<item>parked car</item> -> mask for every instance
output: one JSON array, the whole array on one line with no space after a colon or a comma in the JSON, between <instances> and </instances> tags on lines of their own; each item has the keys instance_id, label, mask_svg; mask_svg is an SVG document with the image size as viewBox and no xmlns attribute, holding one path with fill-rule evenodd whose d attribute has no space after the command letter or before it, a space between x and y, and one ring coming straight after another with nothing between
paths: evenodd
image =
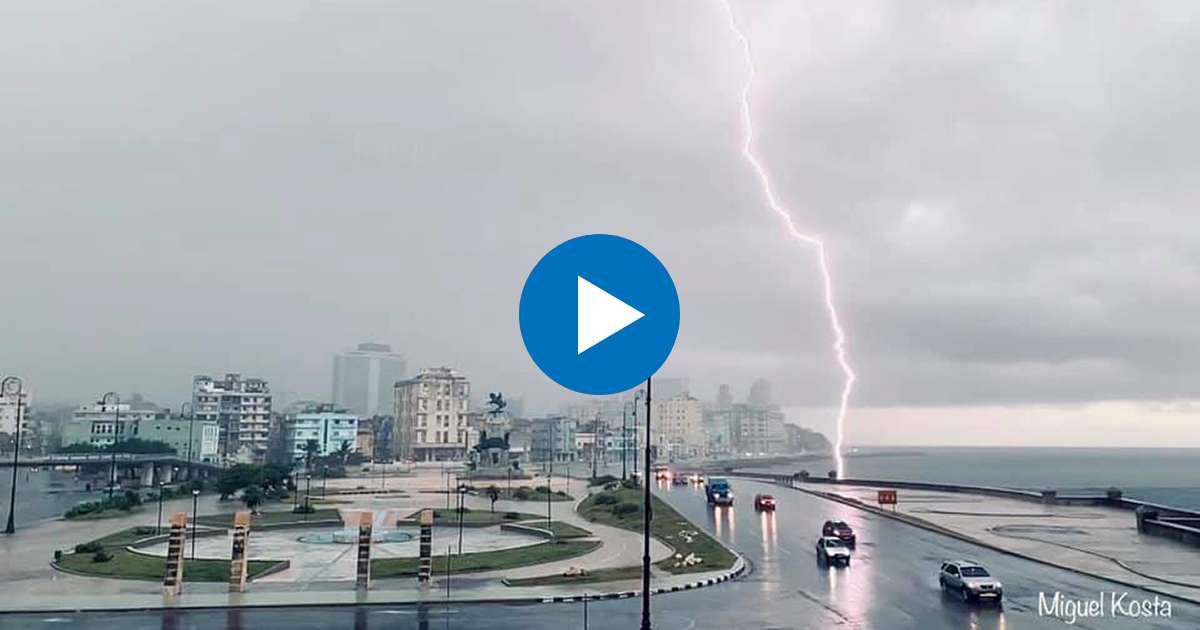
<instances>
[{"instance_id":1,"label":"parked car","mask_svg":"<svg viewBox=\"0 0 1200 630\"><path fill-rule=\"evenodd\" d=\"M856 536L852 528L844 521L830 521L825 522L822 529L822 535L837 538L852 549L856 547Z\"/></svg>"},{"instance_id":2,"label":"parked car","mask_svg":"<svg viewBox=\"0 0 1200 630\"><path fill-rule=\"evenodd\" d=\"M776 507L776 502L774 496L767 494L756 494L754 501L754 506L756 511L774 511Z\"/></svg>"},{"instance_id":3,"label":"parked car","mask_svg":"<svg viewBox=\"0 0 1200 630\"><path fill-rule=\"evenodd\" d=\"M976 602L993 601L999 604L1003 597L1003 587L1001 582L995 578L982 566L975 562L962 560L943 562L939 572L939 583L943 591L957 594L965 602Z\"/></svg>"},{"instance_id":4,"label":"parked car","mask_svg":"<svg viewBox=\"0 0 1200 630\"><path fill-rule=\"evenodd\" d=\"M840 564L844 566L849 566L851 557L850 549L837 537L829 536L822 536L817 539L816 548L818 562L822 562L826 565L832 566Z\"/></svg>"}]
</instances>

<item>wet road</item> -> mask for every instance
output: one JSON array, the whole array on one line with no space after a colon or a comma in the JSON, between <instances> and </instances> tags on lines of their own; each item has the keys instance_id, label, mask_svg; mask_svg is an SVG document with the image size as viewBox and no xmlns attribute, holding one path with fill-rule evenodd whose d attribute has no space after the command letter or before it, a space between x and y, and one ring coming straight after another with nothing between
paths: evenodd
<instances>
[{"instance_id":1,"label":"wet road","mask_svg":"<svg viewBox=\"0 0 1200 630\"><path fill-rule=\"evenodd\" d=\"M1038 616L1038 593L1059 591L1071 597L1094 598L1102 591L1125 591L1122 587L981 548L799 492L747 481L733 480L739 503L734 508L712 509L705 504L701 489L691 487L663 488L660 494L678 509L745 555L753 564L753 573L738 582L653 598L654 627L672 630L699 628L917 628L924 629L1127 628L1200 628L1200 607L1172 601L1172 619L1080 618L1072 626L1059 619ZM294 608L237 611L145 612L114 614L0 616L0 628L179 628L284 629L331 628L521 628L536 629L585 628L585 610L581 603L545 605L460 605L448 607ZM940 593L935 574L940 561L946 558L971 558L990 568L1005 583L1006 601L1002 609L967 605ZM850 568L829 568L817 564L812 545L825 519L844 519L856 529L860 541ZM588 628L638 628L640 616L639 599L590 603L586 612ZM772 492L780 501L776 514L754 512L751 499L756 492ZM1134 590L1131 597L1147 596Z\"/></svg>"}]
</instances>

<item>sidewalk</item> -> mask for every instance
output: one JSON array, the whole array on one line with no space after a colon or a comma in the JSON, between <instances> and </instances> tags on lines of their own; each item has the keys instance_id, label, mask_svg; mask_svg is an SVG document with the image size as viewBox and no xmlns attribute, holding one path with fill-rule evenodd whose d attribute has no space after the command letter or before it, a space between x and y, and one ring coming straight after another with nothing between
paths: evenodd
<instances>
[{"instance_id":1,"label":"sidewalk","mask_svg":"<svg viewBox=\"0 0 1200 630\"><path fill-rule=\"evenodd\" d=\"M1127 585L1200 603L1200 549L1167 539L1139 534L1132 511L1109 507L1057 505L990 496L920 490L899 490L896 511L876 506L878 488L823 484L797 487L801 491L840 498L881 514L940 531L1009 553Z\"/></svg>"},{"instance_id":2,"label":"sidewalk","mask_svg":"<svg viewBox=\"0 0 1200 630\"><path fill-rule=\"evenodd\" d=\"M157 510L100 521L50 521L20 530L16 535L0 538L0 585L7 596L0 612L135 609L175 607L274 606L438 603L447 601L445 577L436 576L429 586L421 588L415 578L376 580L371 591L356 592L353 581L354 553L347 553L323 567L304 568L294 562L294 568L250 583L245 594L230 594L222 583L187 583L180 598L165 599L157 582L84 577L59 572L49 567L53 551L137 525L153 525ZM639 533L587 522L573 508L586 494L586 482L572 478L569 483L577 501L552 503L552 519L588 529L603 545L596 551L580 557L528 567L449 577L452 602L532 602L574 600L581 598L628 597L640 594L640 582L634 581L534 587L508 587L501 579L558 575L572 567L588 570L641 565L642 541ZM440 478L405 479L406 495L357 495L348 509L394 510L405 515L422 507L444 507L444 495L427 493L442 487ZM688 589L722 581L741 573L746 566L740 558L735 570L674 576L655 573L651 586L654 593ZM242 505L235 501L219 502L212 496L201 497L200 514L237 511ZM497 501L496 510L544 513L545 502ZM464 502L473 510L490 510L487 497L467 495ZM190 499L166 502L163 515L182 510L190 512ZM652 560L667 558L673 550L654 539L651 548ZM358 487L361 479L330 480L329 489ZM566 489L567 481L555 476L553 489ZM249 555L256 558L254 538L252 531Z\"/></svg>"}]
</instances>

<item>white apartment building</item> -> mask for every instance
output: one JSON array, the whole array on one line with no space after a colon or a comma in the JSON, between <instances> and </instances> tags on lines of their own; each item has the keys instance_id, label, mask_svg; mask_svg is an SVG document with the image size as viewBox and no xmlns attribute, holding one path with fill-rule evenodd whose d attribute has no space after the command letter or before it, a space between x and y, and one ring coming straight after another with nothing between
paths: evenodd
<instances>
[{"instance_id":1,"label":"white apartment building","mask_svg":"<svg viewBox=\"0 0 1200 630\"><path fill-rule=\"evenodd\" d=\"M468 449L470 428L468 420L470 385L467 379L448 367L422 369L415 377L395 383L395 411L394 452L401 458L422 461L433 461L465 458Z\"/></svg>"},{"instance_id":2,"label":"white apartment building","mask_svg":"<svg viewBox=\"0 0 1200 630\"><path fill-rule=\"evenodd\" d=\"M18 394L10 394L0 395L0 432L11 435L15 433L18 413ZM32 425L29 417L30 391L22 390L20 397L20 413L23 433L31 429Z\"/></svg>"},{"instance_id":3,"label":"white apartment building","mask_svg":"<svg viewBox=\"0 0 1200 630\"><path fill-rule=\"evenodd\" d=\"M698 400L683 392L666 399L653 398L651 404L654 415L652 419L651 432L652 445L658 449L658 459L668 461L703 456L707 446L703 428L703 404Z\"/></svg>"},{"instance_id":4,"label":"white apartment building","mask_svg":"<svg viewBox=\"0 0 1200 630\"><path fill-rule=\"evenodd\" d=\"M335 355L333 366L333 386L332 403L362 417L391 414L394 401L394 385L407 376L407 366L404 356L392 352L390 345L374 343L360 343L356 348Z\"/></svg>"},{"instance_id":5,"label":"white apartment building","mask_svg":"<svg viewBox=\"0 0 1200 630\"><path fill-rule=\"evenodd\" d=\"M311 405L301 412L288 416L284 424L285 448L294 462L303 462L308 454L307 445L310 441L315 441L318 447L317 455L325 456L341 452L343 444L347 444L351 453L357 451L357 435L360 417L357 415L331 405Z\"/></svg>"},{"instance_id":6,"label":"white apartment building","mask_svg":"<svg viewBox=\"0 0 1200 630\"><path fill-rule=\"evenodd\" d=\"M202 375L194 377L192 398L193 410L197 421L216 421L220 431L220 454L226 461L249 462L264 462L269 445L269 439L272 398L267 381L257 378L242 378L239 374L229 373L222 380Z\"/></svg>"}]
</instances>

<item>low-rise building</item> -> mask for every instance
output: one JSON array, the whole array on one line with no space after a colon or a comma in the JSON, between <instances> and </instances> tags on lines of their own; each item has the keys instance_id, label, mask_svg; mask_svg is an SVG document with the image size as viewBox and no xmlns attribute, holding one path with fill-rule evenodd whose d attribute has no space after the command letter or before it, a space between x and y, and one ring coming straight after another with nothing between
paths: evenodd
<instances>
[{"instance_id":1,"label":"low-rise building","mask_svg":"<svg viewBox=\"0 0 1200 630\"><path fill-rule=\"evenodd\" d=\"M309 453L309 443L315 442L317 446L314 455L325 456L343 452L356 452L357 443L359 416L327 404L317 404L287 417L284 422L285 446L293 461L304 461Z\"/></svg>"},{"instance_id":2,"label":"low-rise building","mask_svg":"<svg viewBox=\"0 0 1200 630\"><path fill-rule=\"evenodd\" d=\"M90 444L97 447L106 446L120 440L140 437L138 427L143 422L166 421L169 414L167 410L151 403L139 400L128 403L98 403L82 405L73 412L71 418L62 428L62 446L74 444Z\"/></svg>"},{"instance_id":3,"label":"low-rise building","mask_svg":"<svg viewBox=\"0 0 1200 630\"><path fill-rule=\"evenodd\" d=\"M578 430L578 422L573 418L557 416L533 420L530 436L530 447L529 454L531 463L564 462L577 461L576 440L576 434Z\"/></svg>"}]
</instances>

